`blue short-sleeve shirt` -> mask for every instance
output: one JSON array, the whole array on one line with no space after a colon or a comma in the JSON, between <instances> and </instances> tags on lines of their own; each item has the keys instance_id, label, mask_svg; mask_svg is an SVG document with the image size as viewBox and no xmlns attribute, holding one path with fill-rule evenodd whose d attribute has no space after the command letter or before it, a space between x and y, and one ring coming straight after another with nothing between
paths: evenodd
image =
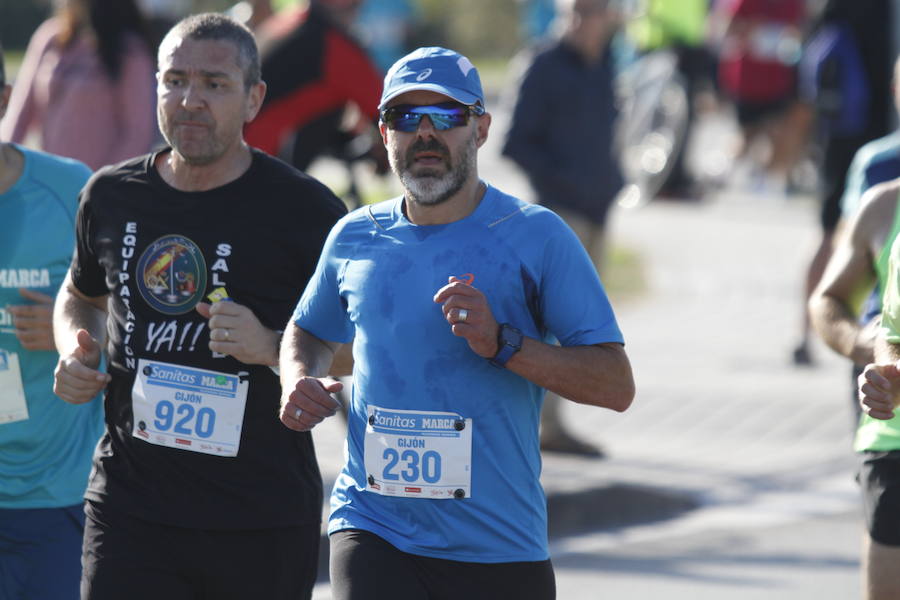
<instances>
[{"instance_id":1,"label":"blue short-sleeve shirt","mask_svg":"<svg viewBox=\"0 0 900 600\"><path fill-rule=\"evenodd\" d=\"M624 342L594 265L572 231L550 210L523 202L489 186L478 208L466 218L446 225L416 226L404 217L402 197L357 210L343 218L331 232L315 273L293 314L297 325L324 340L354 344L354 379L345 464L334 488L329 532L355 528L374 532L405 552L460 561L499 562L546 560L547 556L546 501L539 482L540 464L538 425L544 390L511 371L494 367L470 349L465 339L454 336L433 295L453 277L469 282L485 294L496 320L519 328L527 336L567 346ZM391 497L369 492L364 453L367 406L389 409L451 412L472 420L471 497L455 500Z\"/></svg>"}]
</instances>

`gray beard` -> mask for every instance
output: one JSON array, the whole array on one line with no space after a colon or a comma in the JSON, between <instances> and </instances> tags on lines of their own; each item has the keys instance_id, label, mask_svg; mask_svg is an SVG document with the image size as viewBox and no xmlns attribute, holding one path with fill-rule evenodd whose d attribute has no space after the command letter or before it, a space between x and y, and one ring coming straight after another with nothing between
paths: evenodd
<instances>
[{"instance_id":1,"label":"gray beard","mask_svg":"<svg viewBox=\"0 0 900 600\"><path fill-rule=\"evenodd\" d=\"M413 175L407 167L399 168L398 162L392 155L390 161L395 172L398 176L409 200L423 206L434 206L446 201L461 190L470 176L474 172L476 156L476 145L474 135L462 149L458 161L451 165L447 173L443 175L431 174Z\"/></svg>"}]
</instances>

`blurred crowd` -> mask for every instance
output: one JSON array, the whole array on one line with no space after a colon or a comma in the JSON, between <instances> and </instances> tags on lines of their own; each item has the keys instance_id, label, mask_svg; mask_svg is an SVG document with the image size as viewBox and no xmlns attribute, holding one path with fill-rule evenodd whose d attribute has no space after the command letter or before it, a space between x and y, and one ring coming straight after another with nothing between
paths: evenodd
<instances>
[{"instance_id":1,"label":"blurred crowd","mask_svg":"<svg viewBox=\"0 0 900 600\"><path fill-rule=\"evenodd\" d=\"M895 138L894 66L900 39L898 2L867 0L517 0L520 53L504 58L504 72L488 83L488 96L510 113L509 129L503 132L502 152L530 182L533 201L552 208L574 229L601 275L606 268L609 211L650 201L700 201L720 187L738 185L755 194L787 196L798 190L817 196L821 236L801 281L808 299L835 281L822 279L844 227L856 218L865 189L900 176L900 145ZM421 3L410 0L245 0L222 9L255 32L267 94L257 116L243 131L246 142L305 171L323 157L367 164L376 177L389 169L378 124L383 75L390 65L422 42L434 24L425 23ZM3 100L0 141L76 160L94 172L164 145L156 124L156 51L164 33L190 9L178 0L57 0L52 15L35 30ZM732 119L740 136L725 148L716 172L704 171L690 160L692 135L700 118L713 112ZM558 398L549 395L540 424L543 451L600 457L605 451L597 441L573 438L561 417ZM811 364L810 337L817 314L809 320L806 301L798 308L798 338L789 359L799 366ZM17 304L43 306L46 323L58 281L46 281L44 297L22 292ZM80 462L79 475L86 475L93 443L81 443L69 450ZM0 310L0 334L12 334L17 310ZM0 457L5 451L4 420L18 421L20 412L0 412ZM0 508L31 505L0 490ZM0 172L0 202L13 186ZM28 381L17 384L29 393L51 397L49 390L34 392ZM874 357L851 349L860 366ZM59 498L60 506L70 506L76 494ZM46 341L33 351L53 351L52 342ZM63 431L69 424L56 421L53 426ZM0 255L0 271L9 267ZM364 202L358 193L349 203Z\"/></svg>"}]
</instances>

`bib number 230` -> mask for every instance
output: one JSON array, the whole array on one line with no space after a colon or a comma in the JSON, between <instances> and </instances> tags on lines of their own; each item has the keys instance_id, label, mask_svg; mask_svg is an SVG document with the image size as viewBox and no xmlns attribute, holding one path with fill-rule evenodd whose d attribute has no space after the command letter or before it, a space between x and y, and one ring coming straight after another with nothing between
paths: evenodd
<instances>
[{"instance_id":1,"label":"bib number 230","mask_svg":"<svg viewBox=\"0 0 900 600\"><path fill-rule=\"evenodd\" d=\"M381 476L386 481L403 481L413 483L421 479L430 484L437 483L441 478L441 456L437 451L429 450L420 454L417 450L408 449L401 452L393 448L385 448L383 455L386 463Z\"/></svg>"},{"instance_id":2,"label":"bib number 230","mask_svg":"<svg viewBox=\"0 0 900 600\"><path fill-rule=\"evenodd\" d=\"M371 405L367 407L367 422L364 445L367 491L381 495L436 499L463 499L471 496L471 462L472 420L455 413L387 409Z\"/></svg>"}]
</instances>

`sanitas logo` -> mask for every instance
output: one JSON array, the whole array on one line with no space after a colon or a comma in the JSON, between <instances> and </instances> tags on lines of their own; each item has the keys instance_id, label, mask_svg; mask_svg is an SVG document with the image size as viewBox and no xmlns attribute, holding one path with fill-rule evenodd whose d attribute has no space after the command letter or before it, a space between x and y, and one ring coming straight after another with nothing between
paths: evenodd
<instances>
[{"instance_id":1,"label":"sanitas logo","mask_svg":"<svg viewBox=\"0 0 900 600\"><path fill-rule=\"evenodd\" d=\"M152 379L175 382L183 384L197 384L196 375L176 369L172 369L153 365L150 369L148 374ZM145 372L149 369L145 368Z\"/></svg>"},{"instance_id":2,"label":"sanitas logo","mask_svg":"<svg viewBox=\"0 0 900 600\"><path fill-rule=\"evenodd\" d=\"M416 419L403 417L399 415L393 415L387 416L380 414L375 414L375 424L388 427L411 428L416 428Z\"/></svg>"}]
</instances>

